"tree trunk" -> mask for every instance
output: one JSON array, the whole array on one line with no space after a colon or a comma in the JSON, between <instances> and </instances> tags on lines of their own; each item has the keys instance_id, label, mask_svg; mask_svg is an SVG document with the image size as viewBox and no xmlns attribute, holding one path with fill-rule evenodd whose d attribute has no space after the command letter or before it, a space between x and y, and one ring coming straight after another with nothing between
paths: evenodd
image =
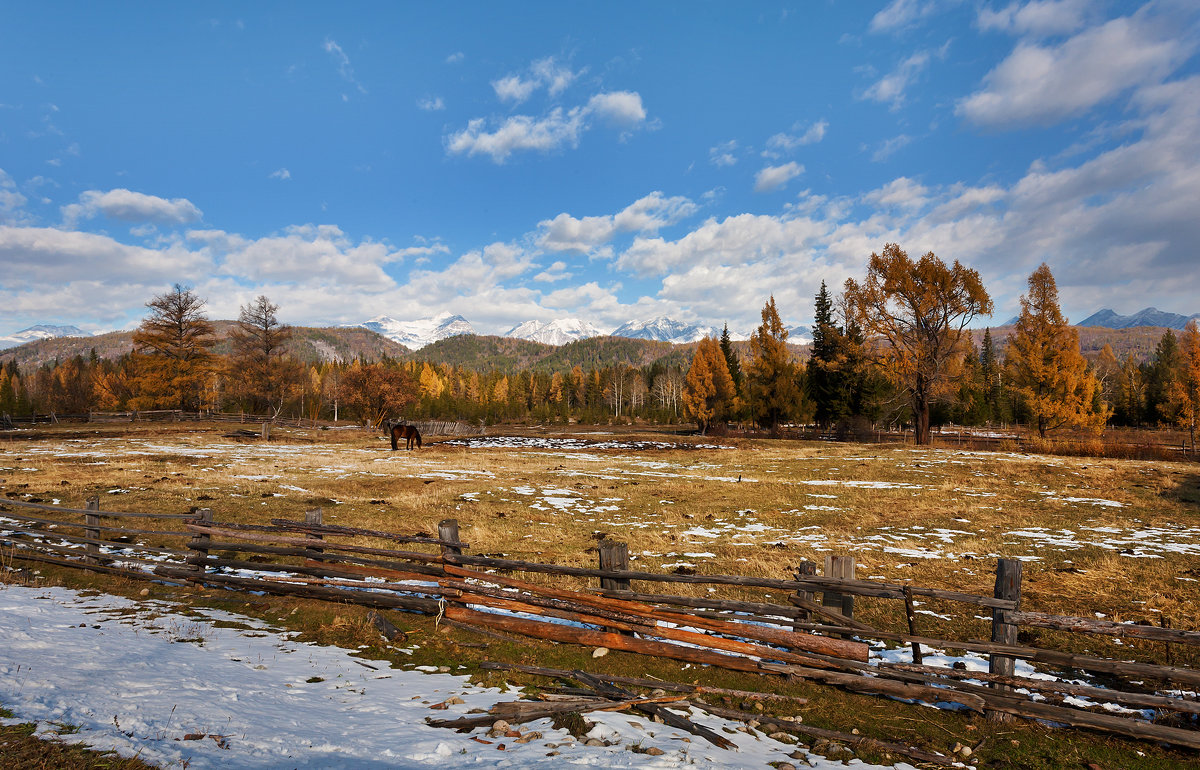
<instances>
[{"instance_id":1,"label":"tree trunk","mask_svg":"<svg viewBox=\"0 0 1200 770\"><path fill-rule=\"evenodd\" d=\"M919 445L931 445L931 428L930 421L929 400L927 396L915 394L913 398L913 407L915 427L914 433L915 443Z\"/></svg>"}]
</instances>

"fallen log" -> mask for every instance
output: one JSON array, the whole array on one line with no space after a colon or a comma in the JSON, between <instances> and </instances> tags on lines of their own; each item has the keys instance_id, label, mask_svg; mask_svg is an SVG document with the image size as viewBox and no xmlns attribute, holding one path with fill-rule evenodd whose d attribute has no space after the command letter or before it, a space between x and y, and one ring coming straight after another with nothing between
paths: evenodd
<instances>
[{"instance_id":1,"label":"fallen log","mask_svg":"<svg viewBox=\"0 0 1200 770\"><path fill-rule=\"evenodd\" d=\"M616 701L606 698L591 699L587 702L580 699L564 703L543 703L524 701L497 703L485 715L466 717L453 720L443 720L427 719L426 723L433 727L456 729L460 732L466 732L479 727L490 726L498 720L503 720L511 724L520 724L569 712L584 713L599 711L621 711L645 704L684 701L683 695L653 698L636 698L628 700Z\"/></svg>"},{"instance_id":2,"label":"fallen log","mask_svg":"<svg viewBox=\"0 0 1200 770\"><path fill-rule=\"evenodd\" d=\"M945 687L936 687L925 684L916 684L878 676L830 671L787 664L777 664L764 662L759 664L762 670L839 686L854 692L882 695L908 700L920 701L957 703L977 712L983 713L985 703L983 698L978 694Z\"/></svg>"},{"instance_id":3,"label":"fallen log","mask_svg":"<svg viewBox=\"0 0 1200 770\"><path fill-rule=\"evenodd\" d=\"M1181 643L1200 646L1200 632L1146 625L1113 622L1104 620L1025 611L1013 611L1006 613L1009 621L1017 624L1065 631L1124 638L1135 638L1172 643Z\"/></svg>"},{"instance_id":4,"label":"fallen log","mask_svg":"<svg viewBox=\"0 0 1200 770\"><path fill-rule=\"evenodd\" d=\"M714 687L703 685L668 682L655 679L648 679L595 673L591 676L616 684L652 689L689 693L700 693L735 697L750 700L775 699L785 700L802 705L808 703L808 698L784 695L775 693L750 691ZM570 679L573 672L567 670L485 661L480 666L487 670L510 671L552 678Z\"/></svg>"},{"instance_id":5,"label":"fallen log","mask_svg":"<svg viewBox=\"0 0 1200 770\"><path fill-rule=\"evenodd\" d=\"M441 562L441 556L425 553L330 543L326 541L315 541L311 539L289 537L282 535L267 535L241 530L224 525L214 526L188 523L184 525L188 531L200 534L217 535L265 543L280 543L303 546L311 548L319 547L324 550L371 555L388 556L401 559L420 562Z\"/></svg>"},{"instance_id":6,"label":"fallen log","mask_svg":"<svg viewBox=\"0 0 1200 770\"><path fill-rule=\"evenodd\" d=\"M650 704L639 704L633 708L659 718L667 725L681 729L704 738L712 744L724 749L736 748L735 744L717 733L661 706ZM573 675L575 679L605 695L627 698L632 697L632 693L597 678L585 672L575 671Z\"/></svg>"},{"instance_id":7,"label":"fallen log","mask_svg":"<svg viewBox=\"0 0 1200 770\"><path fill-rule=\"evenodd\" d=\"M693 699L691 703L697 708L719 717L744 721L756 720L767 730L789 732L836 741L873 750L905 756L919 761L948 767L958 764L954 758L928 752L916 748L859 735L855 735L809 725L799 722L791 722L760 714L754 714L737 710L714 706L702 700Z\"/></svg>"},{"instance_id":8,"label":"fallen log","mask_svg":"<svg viewBox=\"0 0 1200 770\"><path fill-rule=\"evenodd\" d=\"M339 589L271 582L209 573L201 573L185 569L158 567L153 574L194 583L202 583L223 586L232 586L247 590L280 595L290 595L342 602L377 608L408 609L434 614L438 611L439 601L414 597L403 597L358 591L344 591Z\"/></svg>"},{"instance_id":9,"label":"fallen log","mask_svg":"<svg viewBox=\"0 0 1200 770\"><path fill-rule=\"evenodd\" d=\"M444 617L463 623L493 627L506 631L536 638L618 650L749 672L759 672L758 663L748 658L648 639L640 639L616 633L550 623L470 610L451 605L445 608Z\"/></svg>"},{"instance_id":10,"label":"fallen log","mask_svg":"<svg viewBox=\"0 0 1200 770\"><path fill-rule=\"evenodd\" d=\"M726 621L721 621L661 610L641 603L552 588L501 576L464 569L448 564L444 567L448 574L485 581L555 598L573 601L583 605L635 615L653 620L700 628L712 632L752 639L790 648L853 660L866 661L869 656L869 647L862 643Z\"/></svg>"},{"instance_id":11,"label":"fallen log","mask_svg":"<svg viewBox=\"0 0 1200 770\"><path fill-rule=\"evenodd\" d=\"M469 548L468 543L449 541L436 537L416 535L403 535L376 530L326 524L315 525L304 522L281 519L271 519L271 525L279 529L317 534L332 535L369 537L392 540L396 542L454 546L462 548Z\"/></svg>"},{"instance_id":12,"label":"fallen log","mask_svg":"<svg viewBox=\"0 0 1200 770\"><path fill-rule=\"evenodd\" d=\"M1200 701L1168 696L1129 692L1072 683L1021 677L1011 677L976 671L963 671L940 667L882 662L878 668L881 672L895 670L917 673L960 680L973 680L996 683L1039 692L1050 692L1087 697L1123 705L1174 711L1184 713L1200 714Z\"/></svg>"}]
</instances>

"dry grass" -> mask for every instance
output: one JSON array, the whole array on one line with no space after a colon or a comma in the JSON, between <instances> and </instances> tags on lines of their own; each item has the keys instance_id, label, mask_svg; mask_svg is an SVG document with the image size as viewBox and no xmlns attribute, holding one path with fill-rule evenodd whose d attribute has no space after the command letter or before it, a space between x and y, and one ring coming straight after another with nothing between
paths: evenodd
<instances>
[{"instance_id":1,"label":"dry grass","mask_svg":"<svg viewBox=\"0 0 1200 770\"><path fill-rule=\"evenodd\" d=\"M435 533L439 519L456 518L469 551L582 566L595 566L597 541L606 536L628 542L634 568L787 577L802 559L821 563L828 554L855 554L859 577L991 594L997 556L1025 560L1024 608L1032 610L1158 623L1166 615L1176 627L1196 629L1200 608L1200 470L1191 464L870 445L666 437L658 434L572 435L579 439L669 442L671 448L468 448L434 440L417 452L391 452L382 435L368 432L278 429L269 443L222 438L228 426L106 426L103 433L71 425L0 437L0 493L81 507L87 496L100 495L102 508L175 513L211 506L218 521L264 522L274 517L300 519L307 508L322 506L328 523L405 532ZM809 685L786 685L787 692L814 697L805 720L840 730L863 725L864 712L881 721L878 737L940 745L948 732L972 744L983 724L969 719L831 691ZM354 646L379 642L359 608L189 590L181 594L300 629L312 640ZM1025 766L1068 766L1040 758L1060 753L1113 767L1127 764L1143 746L1021 725L1014 728ZM570 646L493 642L485 657L568 668L599 664L614 673L693 678L675 664L613 653L598 664ZM424 646L412 663L471 662L482 654L458 641L482 641L461 631L447 635L428 620L399 614L392 618ZM987 636L986 613L969 606L929 601L918 621L921 633L965 638ZM1163 644L1129 643L1031 630L1029 638L1055 646L1164 662ZM868 622L899 631L904 624L900 602L858 598L855 612ZM706 678L736 687L780 685L740 680L737 674L706 672ZM634 588L696 594L704 586L635 584ZM768 591L719 590L720 595L780 601ZM1176 645L1174 662L1200 667L1200 655ZM527 580L583 585L565 578L523 574ZM995 745L997 758L1009 757L1015 747ZM729 448L694 448L700 442Z\"/></svg>"}]
</instances>

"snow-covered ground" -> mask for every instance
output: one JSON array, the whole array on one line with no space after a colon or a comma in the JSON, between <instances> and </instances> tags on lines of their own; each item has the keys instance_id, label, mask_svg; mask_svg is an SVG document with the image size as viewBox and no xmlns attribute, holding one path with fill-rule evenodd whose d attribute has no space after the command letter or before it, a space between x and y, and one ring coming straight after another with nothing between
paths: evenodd
<instances>
[{"instance_id":1,"label":"snow-covered ground","mask_svg":"<svg viewBox=\"0 0 1200 770\"><path fill-rule=\"evenodd\" d=\"M519 697L517 693L471 685L464 676L391 668L388 662L354 657L351 650L307 644L256 619L207 608L186 615L166 603L70 590L0 584L0 704L16 715L2 723L37 722L39 736L115 751L162 767L339 768L421 768L443 766L558 768L564 766L675 768L689 765L765 769L772 761L827 768L847 766L772 739L729 730L739 725L694 711L690 717L735 741L737 750L721 750L696 737L628 713L593 713L587 717L597 725L590 735L612 745L588 747L543 719L524 726L542 736L523 744L504 739L486 739L483 729L467 735L425 725L426 717L451 718ZM629 750L630 745L663 751L656 756ZM429 707L456 698L444 711ZM856 759L850 766L871 767ZM787 756L800 750L803 760Z\"/></svg>"}]
</instances>

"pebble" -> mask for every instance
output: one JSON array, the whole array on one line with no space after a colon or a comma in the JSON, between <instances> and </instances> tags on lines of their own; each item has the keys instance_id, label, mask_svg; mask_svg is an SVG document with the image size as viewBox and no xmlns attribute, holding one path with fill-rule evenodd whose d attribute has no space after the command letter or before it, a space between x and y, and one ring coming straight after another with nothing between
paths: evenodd
<instances>
[{"instance_id":1,"label":"pebble","mask_svg":"<svg viewBox=\"0 0 1200 770\"><path fill-rule=\"evenodd\" d=\"M656 747L650 747L645 749L643 753L653 756L659 756L664 754L664 751Z\"/></svg>"},{"instance_id":2,"label":"pebble","mask_svg":"<svg viewBox=\"0 0 1200 770\"><path fill-rule=\"evenodd\" d=\"M605 647L599 647L593 651L592 656L594 658L599 658L604 656L609 653L609 649Z\"/></svg>"},{"instance_id":3,"label":"pebble","mask_svg":"<svg viewBox=\"0 0 1200 770\"><path fill-rule=\"evenodd\" d=\"M596 747L605 745L604 742L596 738L592 738L587 740L584 745Z\"/></svg>"},{"instance_id":4,"label":"pebble","mask_svg":"<svg viewBox=\"0 0 1200 770\"><path fill-rule=\"evenodd\" d=\"M139 595L142 597L146 597L149 596L150 592L148 588L144 588L139 591Z\"/></svg>"}]
</instances>

